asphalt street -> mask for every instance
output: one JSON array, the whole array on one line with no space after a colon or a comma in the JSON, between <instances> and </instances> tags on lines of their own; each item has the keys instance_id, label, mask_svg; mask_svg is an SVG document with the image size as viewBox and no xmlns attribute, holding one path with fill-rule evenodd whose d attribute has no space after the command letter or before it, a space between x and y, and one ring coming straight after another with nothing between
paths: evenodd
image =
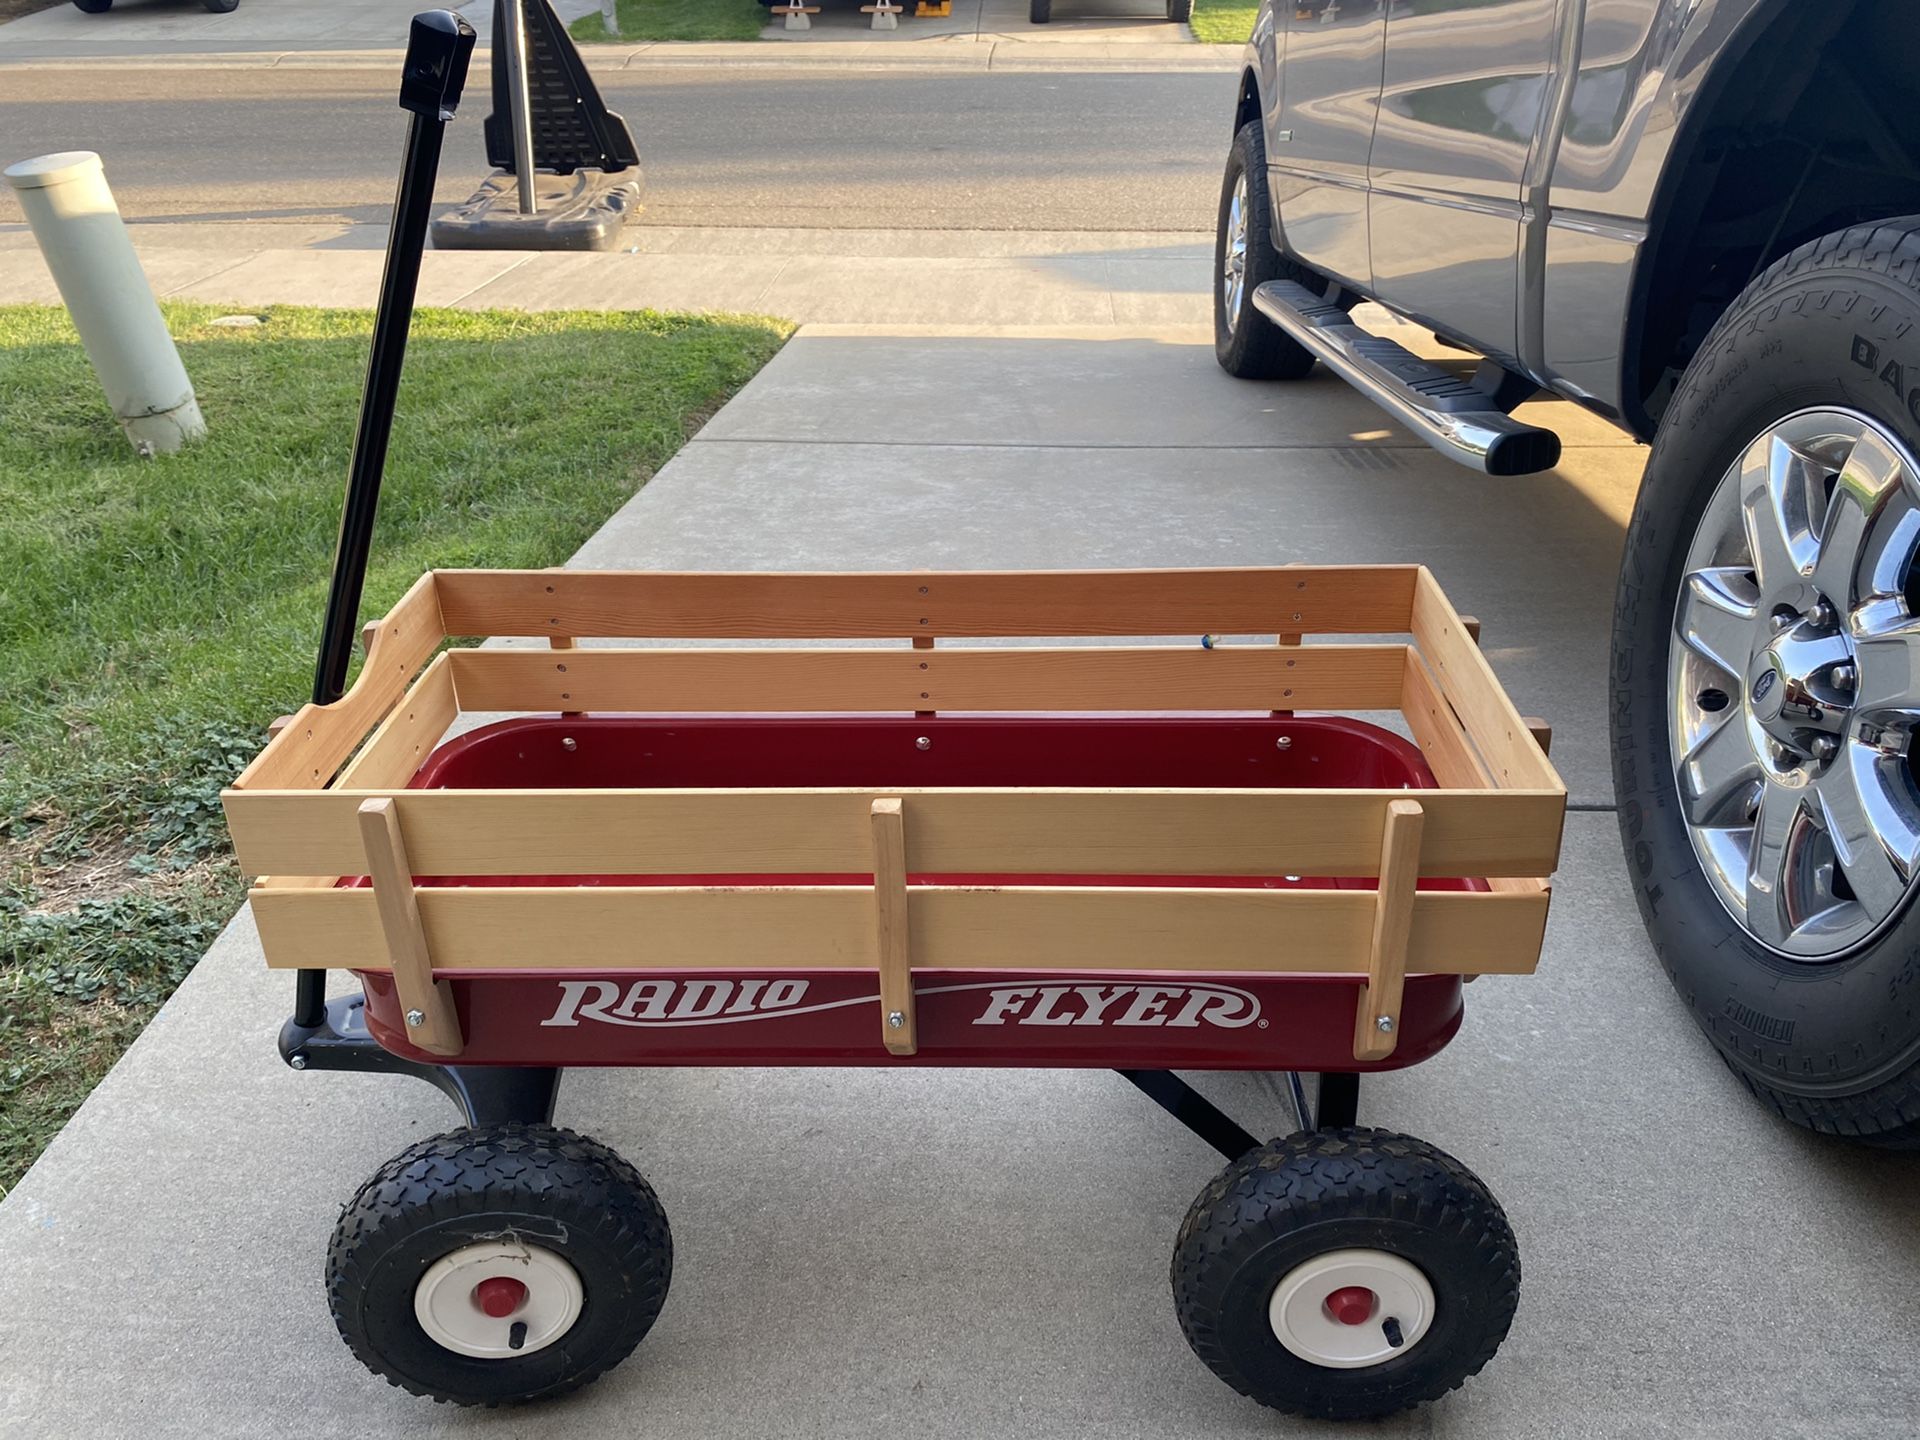
<instances>
[{"instance_id":1,"label":"asphalt street","mask_svg":"<svg viewBox=\"0 0 1920 1440\"><path fill-rule=\"evenodd\" d=\"M1192 231L1209 229L1233 105L1232 77L1223 74L786 72L703 68L627 72L601 82L608 104L629 120L648 176L645 223L745 227ZM125 215L145 220L382 221L390 208L403 128L391 74L357 69L287 71L208 69L0 69L0 164L60 149L98 150ZM489 99L479 71L442 163L440 195L448 203L465 198L486 171L481 125ZM21 219L9 193L0 189L0 222Z\"/></svg>"}]
</instances>

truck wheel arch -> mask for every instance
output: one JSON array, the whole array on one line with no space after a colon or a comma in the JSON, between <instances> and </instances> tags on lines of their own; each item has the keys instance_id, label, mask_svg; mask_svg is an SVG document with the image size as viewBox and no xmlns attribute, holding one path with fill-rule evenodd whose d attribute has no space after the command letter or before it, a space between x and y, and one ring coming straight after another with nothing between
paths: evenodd
<instances>
[{"instance_id":1,"label":"truck wheel arch","mask_svg":"<svg viewBox=\"0 0 1920 1440\"><path fill-rule=\"evenodd\" d=\"M1857 0L1814 7L1772 0L1749 16L1687 105L1656 191L1635 275L1622 349L1622 417L1642 439L1651 438L1680 374L1713 324L1752 279L1801 243L1836 229L1920 211L1920 146L1898 154L1862 118L1886 116L1896 137L1903 117L1920 107L1920 84L1901 75L1872 37L1914 28L1912 12L1899 0Z\"/></svg>"}]
</instances>

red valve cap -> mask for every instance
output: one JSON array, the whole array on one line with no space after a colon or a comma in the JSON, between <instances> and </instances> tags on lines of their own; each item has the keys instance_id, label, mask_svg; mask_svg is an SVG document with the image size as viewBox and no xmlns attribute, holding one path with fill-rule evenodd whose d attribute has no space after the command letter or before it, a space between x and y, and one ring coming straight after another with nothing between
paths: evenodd
<instances>
[{"instance_id":1,"label":"red valve cap","mask_svg":"<svg viewBox=\"0 0 1920 1440\"><path fill-rule=\"evenodd\" d=\"M1336 1290L1327 1296L1324 1305L1330 1316L1341 1324L1356 1326L1366 1323L1372 1316L1377 1298L1371 1289L1359 1285Z\"/></svg>"},{"instance_id":2,"label":"red valve cap","mask_svg":"<svg viewBox=\"0 0 1920 1440\"><path fill-rule=\"evenodd\" d=\"M508 1317L521 1307L528 1293L526 1285L521 1281L508 1277L492 1277L478 1283L473 1289L473 1301L489 1317L500 1319Z\"/></svg>"}]
</instances>

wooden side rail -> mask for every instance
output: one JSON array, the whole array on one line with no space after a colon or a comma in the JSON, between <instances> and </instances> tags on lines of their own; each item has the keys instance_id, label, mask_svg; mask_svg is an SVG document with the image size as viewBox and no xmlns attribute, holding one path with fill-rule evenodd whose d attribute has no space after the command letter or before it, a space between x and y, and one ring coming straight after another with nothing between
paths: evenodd
<instances>
[{"instance_id":1,"label":"wooden side rail","mask_svg":"<svg viewBox=\"0 0 1920 1440\"><path fill-rule=\"evenodd\" d=\"M907 952L912 969L1368 973L1379 904L1374 891L1092 887L976 887L931 885L906 888ZM439 975L551 969L569 972L718 969L879 969L879 926L873 886L812 887L419 887L415 893L427 946ZM1520 974L1535 970L1549 904L1545 889L1529 892L1416 891L1403 963L1406 974ZM363 888L255 887L250 898L271 968L330 968L351 954L355 968L378 970L387 951L374 891Z\"/></svg>"},{"instance_id":2,"label":"wooden side rail","mask_svg":"<svg viewBox=\"0 0 1920 1440\"><path fill-rule=\"evenodd\" d=\"M447 637L441 620L435 576L431 571L414 584L386 617L373 626L365 663L353 686L339 701L324 706L309 704L300 710L234 782L233 789L318 789L324 787L372 729L399 703L412 680Z\"/></svg>"},{"instance_id":3,"label":"wooden side rail","mask_svg":"<svg viewBox=\"0 0 1920 1440\"><path fill-rule=\"evenodd\" d=\"M1390 710L1399 707L1404 645L1321 645L1290 648L1251 644L1205 648L1193 646L945 647L934 649L576 649L562 652L496 649L451 651L453 678L462 708L470 711L767 712L1070 711Z\"/></svg>"},{"instance_id":4,"label":"wooden side rail","mask_svg":"<svg viewBox=\"0 0 1920 1440\"><path fill-rule=\"evenodd\" d=\"M365 799L390 795L403 819L416 875L847 875L871 871L870 809L877 798L904 797L915 816L906 841L908 869L919 874L1374 876L1379 868L1389 802L1408 796L1404 790L1188 790L902 789L420 791L231 793L225 798L239 864L247 874L337 876L364 873L357 809ZM1559 791L1418 791L1425 814L1419 872L1426 877L1547 876L1557 864L1563 796Z\"/></svg>"},{"instance_id":5,"label":"wooden side rail","mask_svg":"<svg viewBox=\"0 0 1920 1440\"><path fill-rule=\"evenodd\" d=\"M1407 633L1418 565L1042 572L718 573L442 570L434 573L450 635L523 636L822 639L937 637L1159 636Z\"/></svg>"}]
</instances>

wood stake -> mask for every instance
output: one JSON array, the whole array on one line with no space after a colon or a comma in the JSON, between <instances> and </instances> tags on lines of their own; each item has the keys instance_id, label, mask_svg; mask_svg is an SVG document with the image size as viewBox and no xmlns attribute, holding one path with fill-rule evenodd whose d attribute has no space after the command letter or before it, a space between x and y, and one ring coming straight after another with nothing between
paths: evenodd
<instances>
[{"instance_id":1,"label":"wood stake","mask_svg":"<svg viewBox=\"0 0 1920 1440\"><path fill-rule=\"evenodd\" d=\"M878 934L879 995L883 1044L891 1054L906 1056L916 1054L917 1046L909 940L903 805L899 798L880 798L871 803L875 909Z\"/></svg>"},{"instance_id":2,"label":"wood stake","mask_svg":"<svg viewBox=\"0 0 1920 1440\"><path fill-rule=\"evenodd\" d=\"M1353 1047L1356 1060L1373 1061L1388 1058L1396 1047L1404 987L1407 952L1419 866L1424 810L1416 800L1389 801L1383 836L1380 868L1366 984L1360 990Z\"/></svg>"},{"instance_id":3,"label":"wood stake","mask_svg":"<svg viewBox=\"0 0 1920 1440\"><path fill-rule=\"evenodd\" d=\"M410 1044L435 1055L458 1056L465 1045L447 981L435 981L397 811L391 797L366 800L358 809L366 851L367 871L371 880L383 933ZM421 1017L418 1025L410 1022L414 1013Z\"/></svg>"}]
</instances>

